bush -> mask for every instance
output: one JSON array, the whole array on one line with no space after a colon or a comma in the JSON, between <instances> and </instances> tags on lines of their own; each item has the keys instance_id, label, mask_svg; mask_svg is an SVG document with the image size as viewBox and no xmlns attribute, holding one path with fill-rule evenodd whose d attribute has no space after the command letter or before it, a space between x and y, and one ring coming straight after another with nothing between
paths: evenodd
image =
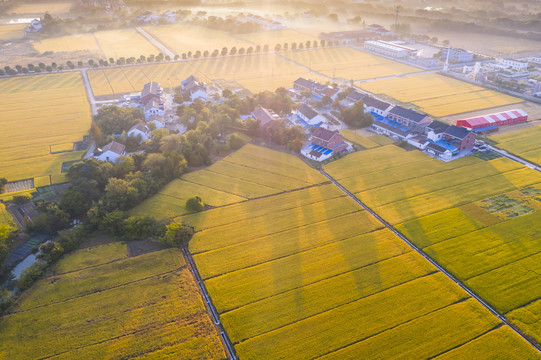
<instances>
[{"instance_id":1,"label":"bush","mask_svg":"<svg viewBox=\"0 0 541 360\"><path fill-rule=\"evenodd\" d=\"M237 150L243 146L244 144L243 140L238 136L235 134L231 134L229 138L229 142L231 149L236 150Z\"/></svg>"},{"instance_id":2,"label":"bush","mask_svg":"<svg viewBox=\"0 0 541 360\"><path fill-rule=\"evenodd\" d=\"M202 200L199 196L195 196L190 198L186 201L186 207L189 211L196 212L202 211L204 208L204 204Z\"/></svg>"},{"instance_id":3,"label":"bush","mask_svg":"<svg viewBox=\"0 0 541 360\"><path fill-rule=\"evenodd\" d=\"M13 201L18 204L22 204L31 199L33 197L29 194L25 193L24 194L14 195L13 197Z\"/></svg>"},{"instance_id":4,"label":"bush","mask_svg":"<svg viewBox=\"0 0 541 360\"><path fill-rule=\"evenodd\" d=\"M162 238L160 238L160 242L173 247L179 247L186 246L193 235L194 231L193 227L189 225L182 223L173 223L167 226L167 230Z\"/></svg>"},{"instance_id":5,"label":"bush","mask_svg":"<svg viewBox=\"0 0 541 360\"><path fill-rule=\"evenodd\" d=\"M16 286L22 291L27 289L40 277L44 270L46 266L46 264L40 262L36 262L36 263L32 265L24 270L19 278L16 282Z\"/></svg>"}]
</instances>

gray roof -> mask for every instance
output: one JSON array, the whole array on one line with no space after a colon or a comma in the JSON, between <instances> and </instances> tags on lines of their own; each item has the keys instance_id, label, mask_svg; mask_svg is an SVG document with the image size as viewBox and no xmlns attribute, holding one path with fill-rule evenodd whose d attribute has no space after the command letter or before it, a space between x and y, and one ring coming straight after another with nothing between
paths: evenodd
<instances>
[{"instance_id":1,"label":"gray roof","mask_svg":"<svg viewBox=\"0 0 541 360\"><path fill-rule=\"evenodd\" d=\"M315 129L312 135L312 136L320 139L324 141L328 141L335 135L340 133L336 130L332 131L319 127Z\"/></svg>"},{"instance_id":2,"label":"gray roof","mask_svg":"<svg viewBox=\"0 0 541 360\"><path fill-rule=\"evenodd\" d=\"M280 118L273 110L264 108L262 107L258 107L252 112L252 116L256 119L260 120L261 125L264 126L270 123L275 120L279 120Z\"/></svg>"},{"instance_id":3,"label":"gray roof","mask_svg":"<svg viewBox=\"0 0 541 360\"><path fill-rule=\"evenodd\" d=\"M362 98L364 105L368 107L373 107L383 111L390 107L392 105L388 103L375 98L366 96L363 100Z\"/></svg>"},{"instance_id":4,"label":"gray roof","mask_svg":"<svg viewBox=\"0 0 541 360\"><path fill-rule=\"evenodd\" d=\"M102 153L104 153L108 151L111 151L120 155L121 155L124 153L125 147L124 145L114 141L112 141L112 142L106 145L102 148Z\"/></svg>"},{"instance_id":5,"label":"gray roof","mask_svg":"<svg viewBox=\"0 0 541 360\"><path fill-rule=\"evenodd\" d=\"M445 132L449 127L449 124L444 123L440 121L432 121L431 123L427 125L426 129L428 130L432 130L433 132L437 134Z\"/></svg>"},{"instance_id":6,"label":"gray roof","mask_svg":"<svg viewBox=\"0 0 541 360\"><path fill-rule=\"evenodd\" d=\"M311 119L317 116L318 114L318 112L313 109L309 106L305 104L302 104L296 109L309 119Z\"/></svg>"},{"instance_id":7,"label":"gray roof","mask_svg":"<svg viewBox=\"0 0 541 360\"><path fill-rule=\"evenodd\" d=\"M144 85L143 89L141 92L141 97L143 97L149 94L154 94L152 95L160 96L161 94L161 85L153 81L150 82Z\"/></svg>"},{"instance_id":8,"label":"gray roof","mask_svg":"<svg viewBox=\"0 0 541 360\"><path fill-rule=\"evenodd\" d=\"M443 153L447 150L446 148L441 146L434 143L430 143L427 145L427 149L431 149L439 153Z\"/></svg>"},{"instance_id":9,"label":"gray roof","mask_svg":"<svg viewBox=\"0 0 541 360\"><path fill-rule=\"evenodd\" d=\"M148 127L148 126L141 122L138 122L138 123L134 125L129 129L128 133L132 131L133 130L138 130L144 133L146 133L150 131L150 130Z\"/></svg>"},{"instance_id":10,"label":"gray roof","mask_svg":"<svg viewBox=\"0 0 541 360\"><path fill-rule=\"evenodd\" d=\"M311 80L300 77L296 81L295 79L294 85L299 85L310 89L314 86L315 82Z\"/></svg>"},{"instance_id":11,"label":"gray roof","mask_svg":"<svg viewBox=\"0 0 541 360\"><path fill-rule=\"evenodd\" d=\"M362 100L368 96L365 94L363 94L357 91L351 91L346 97L346 99L356 102L357 102L360 100Z\"/></svg>"},{"instance_id":12,"label":"gray roof","mask_svg":"<svg viewBox=\"0 0 541 360\"><path fill-rule=\"evenodd\" d=\"M378 127L383 128L395 134L405 137L407 137L410 133L411 132L402 130L398 127L394 127L390 125L383 123L384 122L375 121L373 124L373 126L377 126Z\"/></svg>"},{"instance_id":13,"label":"gray roof","mask_svg":"<svg viewBox=\"0 0 541 360\"><path fill-rule=\"evenodd\" d=\"M144 105L144 111L146 111L153 108L160 108L163 106L161 102L158 99L154 98L148 102Z\"/></svg>"},{"instance_id":14,"label":"gray roof","mask_svg":"<svg viewBox=\"0 0 541 360\"><path fill-rule=\"evenodd\" d=\"M456 138L463 140L467 135L468 136L471 131L464 127L458 127L454 125L450 125L446 131L445 130L444 135L447 135Z\"/></svg>"},{"instance_id":15,"label":"gray roof","mask_svg":"<svg viewBox=\"0 0 541 360\"><path fill-rule=\"evenodd\" d=\"M393 114L407 119L416 123L417 123L424 119L427 115L425 114L419 113L413 110L404 108L400 106L395 106L389 113L389 114Z\"/></svg>"}]
</instances>

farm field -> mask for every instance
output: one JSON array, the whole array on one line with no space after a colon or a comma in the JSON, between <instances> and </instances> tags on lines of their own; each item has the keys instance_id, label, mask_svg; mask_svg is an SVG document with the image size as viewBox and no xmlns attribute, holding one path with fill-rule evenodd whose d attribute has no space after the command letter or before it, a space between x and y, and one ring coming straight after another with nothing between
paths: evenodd
<instances>
[{"instance_id":1,"label":"farm field","mask_svg":"<svg viewBox=\"0 0 541 360\"><path fill-rule=\"evenodd\" d=\"M209 293L240 359L299 359L325 357L340 359L368 357L361 354L374 354L373 348L385 349L390 359L402 353L417 359L434 357L477 341L475 345L488 347L503 336L499 331L485 341L477 338L500 330L499 321L404 243L333 185L316 185L178 217L198 229L189 246ZM285 154L264 150L269 160L248 162L258 148L250 145L239 152L253 169L267 172L271 160L283 158ZM530 355L534 360L536 353L528 344L513 334L506 334L518 355ZM233 162L226 158L221 162L235 164L242 158L232 156ZM413 341L420 332L428 334L422 341ZM293 163L294 167L309 169L306 165ZM434 345L426 348L427 341Z\"/></svg>"},{"instance_id":2,"label":"farm field","mask_svg":"<svg viewBox=\"0 0 541 360\"><path fill-rule=\"evenodd\" d=\"M59 52L64 52L87 51L95 54L101 57L105 56L100 50L94 34L74 34L63 36L43 39L34 41L32 45L38 52L43 53L48 51Z\"/></svg>"},{"instance_id":3,"label":"farm field","mask_svg":"<svg viewBox=\"0 0 541 360\"><path fill-rule=\"evenodd\" d=\"M539 164L541 161L541 144L539 140L539 136L541 133L541 129L540 125L535 127L530 127L518 130L490 136L490 139L497 142L496 146L512 153L534 163Z\"/></svg>"},{"instance_id":4,"label":"farm field","mask_svg":"<svg viewBox=\"0 0 541 360\"><path fill-rule=\"evenodd\" d=\"M385 136L379 135L372 135L366 137L356 133L355 131L348 129L339 130L346 140L354 143L361 146L366 149L369 149L393 143L394 141Z\"/></svg>"},{"instance_id":5,"label":"farm field","mask_svg":"<svg viewBox=\"0 0 541 360\"><path fill-rule=\"evenodd\" d=\"M106 31L101 31L94 33L96 39L105 56L108 58L112 57L115 59L122 57L128 58L131 57L139 58L140 55L148 56L152 54L157 55L160 51L133 28L128 29L122 29Z\"/></svg>"},{"instance_id":6,"label":"farm field","mask_svg":"<svg viewBox=\"0 0 541 360\"><path fill-rule=\"evenodd\" d=\"M8 9L7 13L20 14L38 14L42 15L46 12L52 15L57 14L65 13L69 12L72 4L71 2L60 2L62 1L55 2L53 1L51 2L22 3Z\"/></svg>"},{"instance_id":7,"label":"farm field","mask_svg":"<svg viewBox=\"0 0 541 360\"><path fill-rule=\"evenodd\" d=\"M184 263L182 254L177 250L170 249L128 258L126 246L119 242L80 250L65 257L52 269L53 275L39 280L11 310L8 314L0 318L0 335L3 340L0 346L0 358L25 359L47 356L57 359L96 358L110 359L119 357L158 358L168 357L198 359L223 359L225 355L221 343L204 307L195 283Z\"/></svg>"},{"instance_id":8,"label":"farm field","mask_svg":"<svg viewBox=\"0 0 541 360\"><path fill-rule=\"evenodd\" d=\"M175 180L166 185L159 193L145 201L130 211L131 215L143 215L151 213L157 218L162 219L174 218L189 212L185 207L186 200L193 196L200 196L205 204L215 207L241 202L249 199L306 187L325 182L325 178L315 170L306 167L301 160L291 155L283 153L276 153L268 149L248 144L239 150L203 170L196 171L183 175L181 179Z\"/></svg>"},{"instance_id":9,"label":"farm field","mask_svg":"<svg viewBox=\"0 0 541 360\"><path fill-rule=\"evenodd\" d=\"M1 119L0 124L4 130L4 140L0 148L0 173L10 181L53 175L53 182L58 182L62 180L61 168L62 162L80 159L83 152L67 152L55 154L50 154L50 146L55 148L68 146L74 142L82 140L83 135L87 132L90 124L90 111L80 73L64 73L62 74L41 75L4 79L0 80L0 94L3 100L0 106Z\"/></svg>"},{"instance_id":10,"label":"farm field","mask_svg":"<svg viewBox=\"0 0 541 360\"><path fill-rule=\"evenodd\" d=\"M157 38L170 49L180 55L184 53L199 51L202 53L206 50L211 53L217 48L220 52L224 46L229 49L234 46L238 48L243 47L248 48L251 44L244 40L229 35L225 32L221 31L193 25L175 24L162 25L151 27L145 27L145 30Z\"/></svg>"},{"instance_id":11,"label":"farm field","mask_svg":"<svg viewBox=\"0 0 541 360\"><path fill-rule=\"evenodd\" d=\"M436 261L537 341L541 340L541 315L538 310L541 299L540 281L541 237L541 205L541 174L504 158L485 161L471 157L444 163L420 153L427 160L420 160L417 156L394 147L381 147L352 154L325 166L326 171L357 196ZM362 164L355 174L351 168L353 163ZM388 161L393 153L401 162Z\"/></svg>"},{"instance_id":12,"label":"farm field","mask_svg":"<svg viewBox=\"0 0 541 360\"><path fill-rule=\"evenodd\" d=\"M278 44L279 44L283 47L286 42L290 48L292 42L305 44L307 40L313 43L314 40L320 43L318 37L301 33L290 29L283 29L285 30L268 31L264 31L237 35L237 37L241 38L249 42L254 46L259 45L261 46L268 45L271 50Z\"/></svg>"},{"instance_id":13,"label":"farm field","mask_svg":"<svg viewBox=\"0 0 541 360\"><path fill-rule=\"evenodd\" d=\"M280 55L288 58L297 63L310 68L315 71L333 78L341 78L347 81L352 80L359 80L419 72L420 69L357 50L346 47L327 47L301 51L280 52Z\"/></svg>"},{"instance_id":14,"label":"farm field","mask_svg":"<svg viewBox=\"0 0 541 360\"><path fill-rule=\"evenodd\" d=\"M94 94L98 96L130 92L140 91L144 84L152 80L160 83L166 88L177 86L190 75L194 75L206 82L218 79L224 79L230 81L235 81L253 93L269 90L273 91L279 87L289 87L300 76L312 77L309 71L286 61L272 54L255 54L251 55L217 58L158 64L151 64L109 69L88 71L90 81Z\"/></svg>"},{"instance_id":15,"label":"farm field","mask_svg":"<svg viewBox=\"0 0 541 360\"><path fill-rule=\"evenodd\" d=\"M384 94L404 103L411 103L421 108L425 112L433 116L438 117L462 113L522 102L523 100L461 81L437 74L423 74L399 78L386 79L361 83L358 87L375 94Z\"/></svg>"},{"instance_id":16,"label":"farm field","mask_svg":"<svg viewBox=\"0 0 541 360\"><path fill-rule=\"evenodd\" d=\"M24 30L26 26L26 24L15 24L11 25L0 25L0 41L5 40L10 40L19 39L24 37Z\"/></svg>"}]
</instances>

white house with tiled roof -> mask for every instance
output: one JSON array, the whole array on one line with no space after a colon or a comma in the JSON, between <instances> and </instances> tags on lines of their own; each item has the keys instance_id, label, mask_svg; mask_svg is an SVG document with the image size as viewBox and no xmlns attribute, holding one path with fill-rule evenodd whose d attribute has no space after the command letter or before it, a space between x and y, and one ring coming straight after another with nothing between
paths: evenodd
<instances>
[{"instance_id":1,"label":"white house with tiled roof","mask_svg":"<svg viewBox=\"0 0 541 360\"><path fill-rule=\"evenodd\" d=\"M97 149L94 153L94 158L102 161L115 162L117 158L126 154L124 145L114 141L106 145L101 149Z\"/></svg>"}]
</instances>

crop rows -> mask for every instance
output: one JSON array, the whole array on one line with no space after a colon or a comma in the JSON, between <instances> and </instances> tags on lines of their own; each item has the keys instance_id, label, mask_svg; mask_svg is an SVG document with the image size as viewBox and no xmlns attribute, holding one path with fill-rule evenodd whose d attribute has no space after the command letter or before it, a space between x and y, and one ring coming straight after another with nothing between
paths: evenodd
<instances>
[{"instance_id":1,"label":"crop rows","mask_svg":"<svg viewBox=\"0 0 541 360\"><path fill-rule=\"evenodd\" d=\"M412 162L406 156L403 163L382 168L381 163L387 161L390 151L382 147L351 155L326 166L326 170L337 177L352 174L351 165L353 160L363 164L363 169L377 169L380 174L360 171L359 175L340 181L377 212L435 260L500 312L504 314L529 335L537 340L541 339L541 316L537 303L541 297L538 284L541 280L541 242L540 212L537 203L537 192L530 189L538 189L541 179L539 173L502 158L484 162L476 161L456 167L455 162L445 163L434 160L423 162ZM492 213L485 200L493 198L503 194L516 203L529 207L533 212L517 213L505 218ZM392 178L392 183L375 189L371 179L377 183L380 178ZM412 177L411 169L422 163L427 169ZM470 347L484 349L479 341ZM488 334L482 338L490 338Z\"/></svg>"},{"instance_id":2,"label":"crop rows","mask_svg":"<svg viewBox=\"0 0 541 360\"><path fill-rule=\"evenodd\" d=\"M363 83L360 87L365 90L378 94L385 94L401 102L414 104L422 108L426 113L438 117L484 109L505 105L522 102L523 100L464 82L436 74L424 74L407 77L387 79Z\"/></svg>"},{"instance_id":3,"label":"crop rows","mask_svg":"<svg viewBox=\"0 0 541 360\"><path fill-rule=\"evenodd\" d=\"M54 268L56 275L39 281L14 308L15 312L4 316L0 321L0 334L3 340L0 346L0 358L25 359L43 357L51 357L56 359L97 358L109 359L122 357L161 358L169 356L194 359L223 359L224 353L220 341L201 301L197 287L184 263L180 250L165 250L126 259L126 244L113 243L92 248L80 250L62 259Z\"/></svg>"}]
</instances>

